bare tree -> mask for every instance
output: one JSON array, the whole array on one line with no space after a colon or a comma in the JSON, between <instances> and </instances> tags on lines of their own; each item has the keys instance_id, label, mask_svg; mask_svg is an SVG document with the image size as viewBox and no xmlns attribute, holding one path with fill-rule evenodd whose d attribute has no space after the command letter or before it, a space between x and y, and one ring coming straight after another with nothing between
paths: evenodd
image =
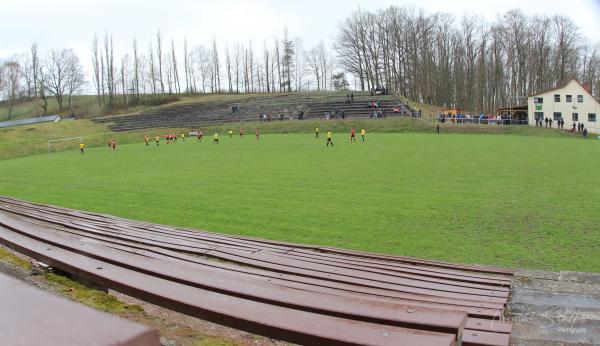
<instances>
[{"instance_id":1,"label":"bare tree","mask_svg":"<svg viewBox=\"0 0 600 346\"><path fill-rule=\"evenodd\" d=\"M302 90L303 80L306 70L304 63L305 62L301 54L300 54L303 50L303 43L300 37L296 37L293 41L294 43L293 48L295 52L299 52L299 54L294 54L294 64L295 70L294 74L296 79L295 82L296 85L295 90L300 91Z\"/></svg>"},{"instance_id":2,"label":"bare tree","mask_svg":"<svg viewBox=\"0 0 600 346\"><path fill-rule=\"evenodd\" d=\"M38 94L42 102L41 106L40 107L43 111L43 115L47 115L48 107L48 101L46 95L46 86L45 88L46 81L45 72L41 64L38 64L38 70L37 74L38 78Z\"/></svg>"},{"instance_id":3,"label":"bare tree","mask_svg":"<svg viewBox=\"0 0 600 346\"><path fill-rule=\"evenodd\" d=\"M254 83L254 62L253 45L251 40L249 40L247 52L246 70L247 86L248 92L255 92Z\"/></svg>"},{"instance_id":4,"label":"bare tree","mask_svg":"<svg viewBox=\"0 0 600 346\"><path fill-rule=\"evenodd\" d=\"M172 39L172 49L171 51L172 61L173 77L174 81L175 89L177 93L181 93L181 89L177 65L177 61L175 51L174 42Z\"/></svg>"},{"instance_id":5,"label":"bare tree","mask_svg":"<svg viewBox=\"0 0 600 346\"><path fill-rule=\"evenodd\" d=\"M38 96L38 89L39 80L38 82L39 60L37 44L34 42L31 47L31 64L33 80L33 96L36 97Z\"/></svg>"},{"instance_id":6,"label":"bare tree","mask_svg":"<svg viewBox=\"0 0 600 346\"><path fill-rule=\"evenodd\" d=\"M190 93L191 91L190 75L191 75L190 71L189 56L187 38L184 37L184 67L186 83L186 93Z\"/></svg>"},{"instance_id":7,"label":"bare tree","mask_svg":"<svg viewBox=\"0 0 600 346\"><path fill-rule=\"evenodd\" d=\"M226 67L228 83L228 89L229 93L232 93L233 91L232 70L232 65L229 50L227 46L226 49Z\"/></svg>"},{"instance_id":8,"label":"bare tree","mask_svg":"<svg viewBox=\"0 0 600 346\"><path fill-rule=\"evenodd\" d=\"M269 57L269 51L266 44L265 40L264 47L264 61L265 73L266 89L267 93L270 93L271 91L269 80L269 72L270 74L269 65L270 62Z\"/></svg>"},{"instance_id":9,"label":"bare tree","mask_svg":"<svg viewBox=\"0 0 600 346\"><path fill-rule=\"evenodd\" d=\"M213 69L212 76L214 88L213 86L212 90L213 92L217 92L217 93L221 91L220 66L218 49L217 47L216 38L213 38L212 47L212 65Z\"/></svg>"},{"instance_id":10,"label":"bare tree","mask_svg":"<svg viewBox=\"0 0 600 346\"><path fill-rule=\"evenodd\" d=\"M65 63L66 68L65 75L66 92L68 97L68 103L70 112L73 116L74 112L73 107L73 95L80 92L86 83L85 78L81 64L77 55L74 50L68 49L63 51L63 59L65 59L66 65Z\"/></svg>"},{"instance_id":11,"label":"bare tree","mask_svg":"<svg viewBox=\"0 0 600 346\"><path fill-rule=\"evenodd\" d=\"M66 50L56 50L52 49L50 52L46 60L44 72L45 77L45 81L44 85L45 89L55 97L59 108L60 113L63 109L63 102L65 93L67 89L67 83L68 59Z\"/></svg>"},{"instance_id":12,"label":"bare tree","mask_svg":"<svg viewBox=\"0 0 600 346\"><path fill-rule=\"evenodd\" d=\"M108 105L110 109L115 106L116 100L116 82L115 78L114 55L113 42L112 35L109 36L108 33L105 33L104 44L105 69L106 75L105 79L108 91L108 95L109 101Z\"/></svg>"},{"instance_id":13,"label":"bare tree","mask_svg":"<svg viewBox=\"0 0 600 346\"><path fill-rule=\"evenodd\" d=\"M133 86L135 91L136 97L136 102L139 102L140 96L140 58L138 54L137 40L138 39L134 38L133 43L133 68L134 78L133 80L134 84Z\"/></svg>"},{"instance_id":14,"label":"bare tree","mask_svg":"<svg viewBox=\"0 0 600 346\"><path fill-rule=\"evenodd\" d=\"M234 62L235 80L236 88L236 92L239 93L240 91L240 87L242 68L243 57L242 50L243 52L243 48L239 43L235 45Z\"/></svg>"},{"instance_id":15,"label":"bare tree","mask_svg":"<svg viewBox=\"0 0 600 346\"><path fill-rule=\"evenodd\" d=\"M197 75L199 79L199 83L202 87L202 92L206 94L206 89L211 79L211 74L213 69L212 64L211 54L205 47L201 46L197 46L192 50L191 57L195 77Z\"/></svg>"},{"instance_id":16,"label":"bare tree","mask_svg":"<svg viewBox=\"0 0 600 346\"><path fill-rule=\"evenodd\" d=\"M9 121L12 117L13 107L17 102L20 85L21 67L16 58L12 58L2 64L1 72L3 76L1 79L6 98L8 101L8 116Z\"/></svg>"},{"instance_id":17,"label":"bare tree","mask_svg":"<svg viewBox=\"0 0 600 346\"><path fill-rule=\"evenodd\" d=\"M284 88L290 93L292 89L292 82L294 63L294 56L295 52L294 47L294 42L289 38L288 33L287 27L285 27L283 33L283 39L282 44L283 54L282 59L284 82Z\"/></svg>"},{"instance_id":18,"label":"bare tree","mask_svg":"<svg viewBox=\"0 0 600 346\"><path fill-rule=\"evenodd\" d=\"M103 80L103 72L101 69L99 58L99 50L98 52L99 47L97 35L94 35L92 46L92 58L93 76L93 80L96 90L97 100L98 106L101 106L103 101L103 86L102 88Z\"/></svg>"},{"instance_id":19,"label":"bare tree","mask_svg":"<svg viewBox=\"0 0 600 346\"><path fill-rule=\"evenodd\" d=\"M283 85L283 78L281 66L281 58L279 44L279 42L276 38L275 43L275 48L274 46L275 51L274 55L276 60L277 65L278 77L278 81L279 91L282 92L284 88Z\"/></svg>"},{"instance_id":20,"label":"bare tree","mask_svg":"<svg viewBox=\"0 0 600 346\"><path fill-rule=\"evenodd\" d=\"M322 56L323 52L321 48L324 45L321 41L317 46L313 47L307 52L305 52L305 58L307 66L310 71L314 76L317 83L317 91L321 91L322 73Z\"/></svg>"},{"instance_id":21,"label":"bare tree","mask_svg":"<svg viewBox=\"0 0 600 346\"><path fill-rule=\"evenodd\" d=\"M148 58L148 64L150 84L152 92L152 94L156 94L157 92L157 82L156 69L154 57L154 52L153 47L151 42L149 43Z\"/></svg>"},{"instance_id":22,"label":"bare tree","mask_svg":"<svg viewBox=\"0 0 600 346\"><path fill-rule=\"evenodd\" d=\"M554 56L554 62L557 69L556 80L556 84L565 83L567 79L575 77L580 51L580 40L581 38L578 29L575 24L570 18L560 15L553 16L553 26L556 44Z\"/></svg>"},{"instance_id":23,"label":"bare tree","mask_svg":"<svg viewBox=\"0 0 600 346\"><path fill-rule=\"evenodd\" d=\"M29 98L33 97L34 91L34 83L33 78L34 72L31 59L28 54L23 54L18 56L18 62L21 67L21 74L20 78L22 79L22 83L24 83L24 88L23 93L24 91L26 97Z\"/></svg>"},{"instance_id":24,"label":"bare tree","mask_svg":"<svg viewBox=\"0 0 600 346\"><path fill-rule=\"evenodd\" d=\"M123 103L125 104L126 110L129 106L129 102L128 93L129 95L127 88L128 82L127 77L128 79L128 71L127 69L129 57L126 53L121 59L120 78L121 87L123 99Z\"/></svg>"},{"instance_id":25,"label":"bare tree","mask_svg":"<svg viewBox=\"0 0 600 346\"><path fill-rule=\"evenodd\" d=\"M72 101L72 96L76 93L80 91L85 84L85 79L81 65L78 57L73 49L64 49L60 50L51 50L46 60L44 68L40 73L42 82L41 84L45 90L49 92L56 98L60 111L64 110L63 103L65 95L68 97L69 109L73 114Z\"/></svg>"},{"instance_id":26,"label":"bare tree","mask_svg":"<svg viewBox=\"0 0 600 346\"><path fill-rule=\"evenodd\" d=\"M158 69L158 80L160 84L161 92L162 93L166 92L165 91L163 78L162 61L162 40L160 32L160 28L157 32L156 38L157 42L157 47Z\"/></svg>"}]
</instances>

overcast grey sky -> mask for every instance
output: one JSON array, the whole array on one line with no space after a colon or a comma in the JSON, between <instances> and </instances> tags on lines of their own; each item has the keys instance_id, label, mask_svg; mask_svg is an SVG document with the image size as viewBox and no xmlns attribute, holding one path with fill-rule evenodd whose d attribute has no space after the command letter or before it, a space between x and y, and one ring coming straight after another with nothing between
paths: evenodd
<instances>
[{"instance_id":1,"label":"overcast grey sky","mask_svg":"<svg viewBox=\"0 0 600 346\"><path fill-rule=\"evenodd\" d=\"M83 64L89 67L90 45L95 32L100 36L106 31L113 33L117 57L130 48L133 37L137 37L141 47L145 52L148 40L153 39L157 28L161 28L164 40L168 43L172 37L180 48L185 35L190 45L206 44L215 36L221 47L226 43L231 45L238 41L246 42L251 38L257 50L261 48L265 40L270 43L277 37L281 37L282 27L287 26L292 37L301 37L306 48L323 39L328 43L336 36L338 23L359 7L366 9L375 9L393 5L423 7L428 13L437 12L449 13L459 16L465 13L480 15L491 22L499 15L513 8L519 8L528 15L539 14L552 15L558 13L571 17L581 28L582 34L594 42L600 42L600 0L573 0L565 1L531 0L513 0L491 1L463 0L450 1L430 0L395 1L383 0L309 0L287 1L265 0L223 0L217 1L195 0L52 0L0 0L0 57L26 51L34 40L43 52L51 48L73 47L79 54Z\"/></svg>"}]
</instances>

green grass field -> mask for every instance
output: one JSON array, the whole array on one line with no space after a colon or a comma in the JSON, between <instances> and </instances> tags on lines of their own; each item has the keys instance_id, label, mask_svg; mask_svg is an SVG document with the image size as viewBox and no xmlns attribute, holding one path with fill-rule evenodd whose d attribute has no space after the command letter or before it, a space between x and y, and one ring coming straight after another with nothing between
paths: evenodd
<instances>
[{"instance_id":1,"label":"green grass field","mask_svg":"<svg viewBox=\"0 0 600 346\"><path fill-rule=\"evenodd\" d=\"M219 232L461 262L516 267L600 272L600 236L599 230L600 185L598 181L600 141L558 137L537 137L510 135L420 134L368 134L367 143L348 144L346 135L337 133L334 148L326 148L324 140L317 140L310 134L266 134L258 143L251 135L243 139L222 137L222 144L212 145L209 138L200 144L192 140L158 147L135 144L120 146L115 153L104 147L90 149L83 155L72 151L0 161L0 194L35 201L161 223L184 226Z\"/></svg>"}]
</instances>

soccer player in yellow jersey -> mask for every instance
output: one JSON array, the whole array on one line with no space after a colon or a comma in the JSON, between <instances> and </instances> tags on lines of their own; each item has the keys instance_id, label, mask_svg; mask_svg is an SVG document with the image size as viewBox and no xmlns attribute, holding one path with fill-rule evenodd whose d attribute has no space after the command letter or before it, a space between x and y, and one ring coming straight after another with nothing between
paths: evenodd
<instances>
[{"instance_id":1,"label":"soccer player in yellow jersey","mask_svg":"<svg viewBox=\"0 0 600 346\"><path fill-rule=\"evenodd\" d=\"M150 138L146 135L145 134L144 139L145 145L148 146L149 144L149 142Z\"/></svg>"},{"instance_id":2,"label":"soccer player in yellow jersey","mask_svg":"<svg viewBox=\"0 0 600 346\"><path fill-rule=\"evenodd\" d=\"M185 139L185 134L183 133L182 132L181 137L181 138L184 143Z\"/></svg>"},{"instance_id":3,"label":"soccer player in yellow jersey","mask_svg":"<svg viewBox=\"0 0 600 346\"><path fill-rule=\"evenodd\" d=\"M156 136L155 138L156 144L156 146L159 146L160 138L160 136Z\"/></svg>"},{"instance_id":4,"label":"soccer player in yellow jersey","mask_svg":"<svg viewBox=\"0 0 600 346\"><path fill-rule=\"evenodd\" d=\"M315 129L315 133L317 140L319 137L319 129L317 126Z\"/></svg>"},{"instance_id":5,"label":"soccer player in yellow jersey","mask_svg":"<svg viewBox=\"0 0 600 346\"><path fill-rule=\"evenodd\" d=\"M332 133L330 130L328 130L327 135L327 141L326 146L329 146L331 143L331 145L333 148Z\"/></svg>"},{"instance_id":6,"label":"soccer player in yellow jersey","mask_svg":"<svg viewBox=\"0 0 600 346\"><path fill-rule=\"evenodd\" d=\"M82 155L84 152L85 145L84 143L80 143L80 149Z\"/></svg>"},{"instance_id":7,"label":"soccer player in yellow jersey","mask_svg":"<svg viewBox=\"0 0 600 346\"><path fill-rule=\"evenodd\" d=\"M213 143L215 144L219 144L219 136L217 132L216 134L215 132L214 137Z\"/></svg>"},{"instance_id":8,"label":"soccer player in yellow jersey","mask_svg":"<svg viewBox=\"0 0 600 346\"><path fill-rule=\"evenodd\" d=\"M228 132L230 139L232 139L233 132L234 131L230 130Z\"/></svg>"},{"instance_id":9,"label":"soccer player in yellow jersey","mask_svg":"<svg viewBox=\"0 0 600 346\"><path fill-rule=\"evenodd\" d=\"M363 128L361 131L361 136L362 142L365 142L366 130Z\"/></svg>"}]
</instances>

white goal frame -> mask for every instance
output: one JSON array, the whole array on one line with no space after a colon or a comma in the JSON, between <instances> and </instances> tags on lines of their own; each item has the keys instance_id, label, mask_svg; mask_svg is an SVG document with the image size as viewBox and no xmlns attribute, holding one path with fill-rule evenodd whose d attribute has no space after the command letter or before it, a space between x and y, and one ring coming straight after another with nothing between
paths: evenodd
<instances>
[{"instance_id":1,"label":"white goal frame","mask_svg":"<svg viewBox=\"0 0 600 346\"><path fill-rule=\"evenodd\" d=\"M48 140L48 153L50 156L51 152L51 144L56 142L60 142L72 140L79 140L81 145L84 141L84 137L73 137L71 138L66 138L60 139Z\"/></svg>"}]
</instances>

